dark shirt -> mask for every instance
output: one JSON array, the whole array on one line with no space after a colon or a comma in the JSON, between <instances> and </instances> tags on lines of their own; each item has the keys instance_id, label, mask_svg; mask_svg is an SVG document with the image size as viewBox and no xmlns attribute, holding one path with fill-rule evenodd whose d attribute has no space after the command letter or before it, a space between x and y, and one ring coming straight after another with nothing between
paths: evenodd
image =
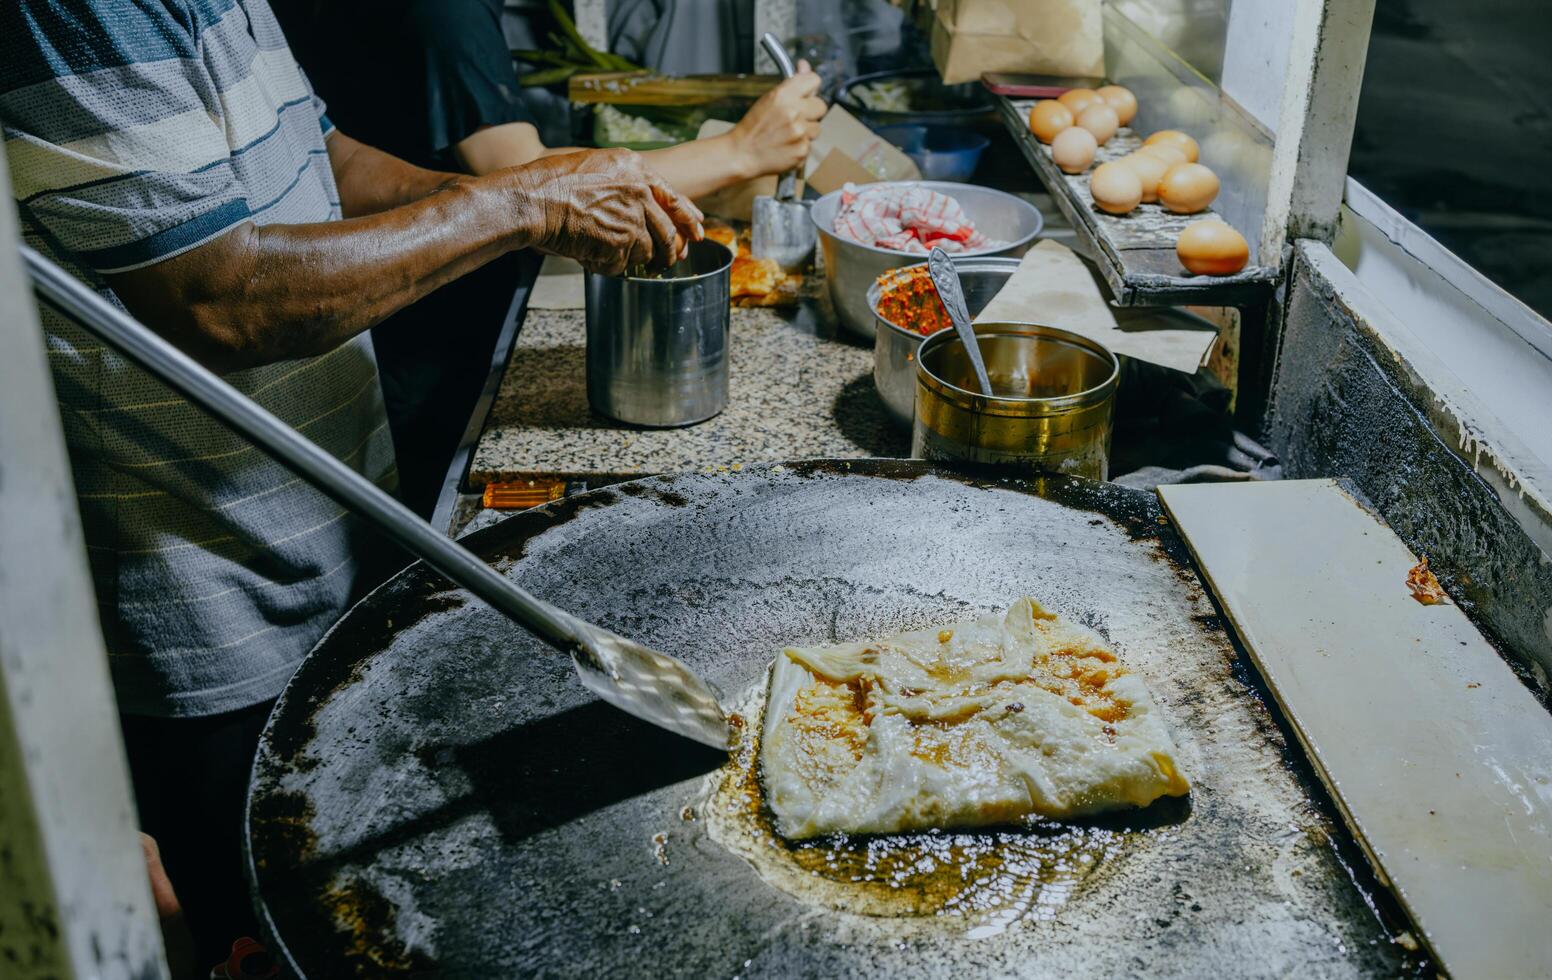
<instances>
[{"instance_id":1,"label":"dark shirt","mask_svg":"<svg viewBox=\"0 0 1552 980\"><path fill-rule=\"evenodd\" d=\"M272 0L293 52L328 105L331 119L344 134L424 168L460 171L452 147L482 127L534 120L522 104L515 68L501 28L502 0ZM402 498L415 511L429 517L461 437L489 374L496 340L524 270L525 256L512 253L448 285L372 328L372 335L399 466Z\"/></svg>"},{"instance_id":2,"label":"dark shirt","mask_svg":"<svg viewBox=\"0 0 1552 980\"><path fill-rule=\"evenodd\" d=\"M501 28L502 0L279 0L275 5L299 61L330 108L331 116L345 134L416 164L437 169L457 168L451 147L483 127L535 120L522 103L515 67Z\"/></svg>"}]
</instances>

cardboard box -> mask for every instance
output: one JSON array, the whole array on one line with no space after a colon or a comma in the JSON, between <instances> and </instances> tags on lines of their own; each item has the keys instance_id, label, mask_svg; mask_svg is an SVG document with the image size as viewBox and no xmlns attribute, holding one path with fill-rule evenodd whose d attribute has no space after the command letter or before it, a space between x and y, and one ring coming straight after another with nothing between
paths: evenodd
<instances>
[{"instance_id":1,"label":"cardboard box","mask_svg":"<svg viewBox=\"0 0 1552 980\"><path fill-rule=\"evenodd\" d=\"M976 80L985 72L996 71L1076 76L1100 76L1104 75L1102 18L1099 0L940 0L930 39L933 60L946 85Z\"/></svg>"},{"instance_id":2,"label":"cardboard box","mask_svg":"<svg viewBox=\"0 0 1552 980\"><path fill-rule=\"evenodd\" d=\"M842 107L832 105L821 122L819 136L812 142L799 191L805 183L821 195L840 188L846 183L869 183L884 180L920 180L920 171L910 157L876 134ZM777 192L777 176L768 175L742 182L701 197L695 202L706 215L741 221L751 220L753 198L760 195L771 196ZM697 138L708 138L732 130L733 124L718 120L707 120L700 129Z\"/></svg>"},{"instance_id":3,"label":"cardboard box","mask_svg":"<svg viewBox=\"0 0 1552 980\"><path fill-rule=\"evenodd\" d=\"M920 179L920 171L910 157L885 140L840 106L832 105L821 122L819 136L812 142L804 179L821 194L837 189L846 181L859 182Z\"/></svg>"}]
</instances>

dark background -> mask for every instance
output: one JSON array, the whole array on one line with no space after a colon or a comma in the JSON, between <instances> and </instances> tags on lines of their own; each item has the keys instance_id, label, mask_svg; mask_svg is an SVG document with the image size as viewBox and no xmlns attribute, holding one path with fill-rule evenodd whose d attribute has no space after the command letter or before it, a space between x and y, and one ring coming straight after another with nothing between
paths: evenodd
<instances>
[{"instance_id":1,"label":"dark background","mask_svg":"<svg viewBox=\"0 0 1552 980\"><path fill-rule=\"evenodd\" d=\"M1547 0L1378 0L1349 168L1351 175L1458 255L1543 316L1552 318L1552 85L1552 3Z\"/></svg>"}]
</instances>

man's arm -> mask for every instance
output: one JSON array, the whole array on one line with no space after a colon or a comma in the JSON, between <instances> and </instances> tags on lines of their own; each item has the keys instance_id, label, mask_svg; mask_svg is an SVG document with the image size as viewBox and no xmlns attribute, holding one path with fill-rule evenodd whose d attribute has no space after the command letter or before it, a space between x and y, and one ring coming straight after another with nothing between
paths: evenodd
<instances>
[{"instance_id":1,"label":"man's arm","mask_svg":"<svg viewBox=\"0 0 1552 980\"><path fill-rule=\"evenodd\" d=\"M806 160L809 144L817 136L826 105L817 95L821 79L801 61L799 73L766 93L730 132L704 140L697 140L642 153L647 165L683 195L696 198L750 178L789 170ZM471 173L481 174L551 156L577 152L576 148L546 148L533 124L517 122L480 129L453 147L461 164Z\"/></svg>"},{"instance_id":2,"label":"man's arm","mask_svg":"<svg viewBox=\"0 0 1552 980\"><path fill-rule=\"evenodd\" d=\"M383 191L374 191L346 158L342 200L354 217L335 222L258 226L249 222L202 246L145 268L107 276L109 283L131 312L197 359L220 372L324 353L449 281L512 249L537 247L575 258L587 267L615 275L636 264L662 268L682 254L684 240L701 237L701 215L628 151L599 151L567 155L481 177L419 177L429 173L374 151L354 164L408 168ZM392 207L391 201L417 195L413 202Z\"/></svg>"},{"instance_id":3,"label":"man's arm","mask_svg":"<svg viewBox=\"0 0 1552 980\"><path fill-rule=\"evenodd\" d=\"M350 218L374 214L419 201L433 193L448 188L459 179L459 175L420 168L392 155L357 141L335 129L327 137L326 145L344 216Z\"/></svg>"}]
</instances>

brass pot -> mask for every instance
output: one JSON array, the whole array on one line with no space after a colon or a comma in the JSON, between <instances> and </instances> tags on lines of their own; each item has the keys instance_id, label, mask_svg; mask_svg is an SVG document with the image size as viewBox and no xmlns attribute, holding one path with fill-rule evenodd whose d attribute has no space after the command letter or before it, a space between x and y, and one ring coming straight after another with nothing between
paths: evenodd
<instances>
[{"instance_id":1,"label":"brass pot","mask_svg":"<svg viewBox=\"0 0 1552 980\"><path fill-rule=\"evenodd\" d=\"M963 461L1004 466L1024 472L1053 472L1102 480L1107 478L1115 394L1120 366L1115 355L1098 343L1068 331L1038 324L976 323L975 329L995 395L980 395L968 357L954 330L943 330L923 341L917 357L913 457L939 461Z\"/></svg>"}]
</instances>

